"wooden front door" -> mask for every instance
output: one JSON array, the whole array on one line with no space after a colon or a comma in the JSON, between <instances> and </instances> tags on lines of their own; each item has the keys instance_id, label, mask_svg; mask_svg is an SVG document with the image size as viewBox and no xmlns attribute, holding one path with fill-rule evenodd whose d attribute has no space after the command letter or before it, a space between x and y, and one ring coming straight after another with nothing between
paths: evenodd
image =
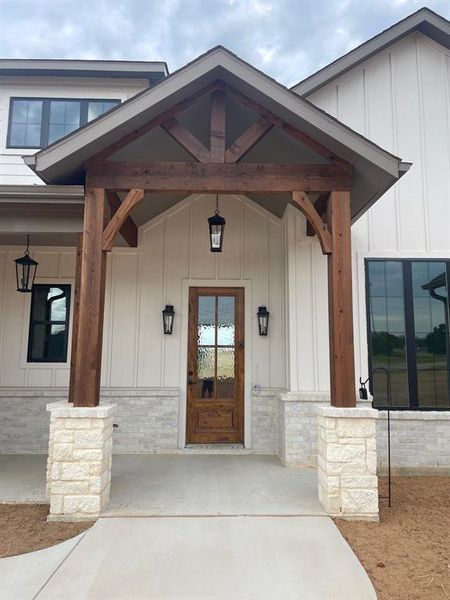
<instances>
[{"instance_id":1,"label":"wooden front door","mask_svg":"<svg viewBox=\"0 0 450 600\"><path fill-rule=\"evenodd\" d=\"M211 444L226 443L243 443L244 425L244 288L190 288L187 385L187 443Z\"/></svg>"}]
</instances>

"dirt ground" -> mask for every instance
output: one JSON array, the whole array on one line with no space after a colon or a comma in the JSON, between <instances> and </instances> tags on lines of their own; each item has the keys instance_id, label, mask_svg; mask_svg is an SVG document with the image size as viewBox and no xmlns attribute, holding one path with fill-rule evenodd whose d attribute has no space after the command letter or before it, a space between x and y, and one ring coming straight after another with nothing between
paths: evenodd
<instances>
[{"instance_id":1,"label":"dirt ground","mask_svg":"<svg viewBox=\"0 0 450 600\"><path fill-rule=\"evenodd\" d=\"M336 524L353 549L369 575L376 589L379 600L450 600L450 477L395 477L392 483L392 506L389 510L387 500L380 500L380 524L336 520ZM380 482L380 495L387 495L387 480L383 478Z\"/></svg>"},{"instance_id":2,"label":"dirt ground","mask_svg":"<svg viewBox=\"0 0 450 600\"><path fill-rule=\"evenodd\" d=\"M0 558L21 554L48 547L66 540L79 534L92 526L94 522L72 523L47 523L46 518L48 514L49 505L22 505L0 504Z\"/></svg>"}]
</instances>

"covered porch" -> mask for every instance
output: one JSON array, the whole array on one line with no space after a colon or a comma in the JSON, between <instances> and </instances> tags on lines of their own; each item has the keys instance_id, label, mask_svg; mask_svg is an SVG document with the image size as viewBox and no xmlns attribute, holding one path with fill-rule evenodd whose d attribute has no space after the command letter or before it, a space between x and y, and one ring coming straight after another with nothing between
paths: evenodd
<instances>
[{"instance_id":1,"label":"covered porch","mask_svg":"<svg viewBox=\"0 0 450 600\"><path fill-rule=\"evenodd\" d=\"M147 91L25 161L47 184L84 185L84 217L77 247L68 400L48 406L51 414L47 486L52 519L85 518L104 513L110 499L111 456L116 415L127 421L127 397L151 396L156 416L150 416L164 447L168 437L180 448L191 442L233 442L263 454L268 442L257 448L258 436L270 437L271 451L287 465L318 464L320 500L328 513L377 518L375 411L356 407L352 301L351 223L406 171L407 166L219 47ZM202 409L220 383L205 375L200 383L201 396L190 403L191 391L200 379L199 359L202 316L191 299L193 289L199 296L222 298L236 297L233 343L224 345L235 358L231 371L233 393ZM309 356L303 349L303 323L311 320L319 304L325 310L327 346L315 350L317 363L327 364L323 375L317 364L307 368L321 380L314 389L302 382ZM136 253L134 260L121 259L124 290L135 284L134 298L126 294L104 297L114 243L120 235ZM113 338L125 341L128 321L145 331L136 343L108 364L108 377L116 386L102 394L102 347ZM202 231L216 200L227 220L223 254L210 252ZM259 305L275 306L266 340L256 330L255 313ZM161 317L148 308L175 304L175 327L161 336ZM105 306L113 297L121 319L104 322ZM305 246L318 264L307 277L303 270ZM136 391L127 391L123 371L129 368ZM160 374L158 390L146 382L155 381L155 373ZM218 333L211 347L219 355ZM139 421L133 422L132 431L139 437ZM159 439L151 451L164 451ZM319 291L315 298L308 288L313 284ZM120 422L114 437L122 440ZM133 284L130 274L135 267L137 275ZM299 400L309 408L298 410ZM220 328L216 307L215 328ZM109 285L116 286L113 272Z\"/></svg>"}]
</instances>

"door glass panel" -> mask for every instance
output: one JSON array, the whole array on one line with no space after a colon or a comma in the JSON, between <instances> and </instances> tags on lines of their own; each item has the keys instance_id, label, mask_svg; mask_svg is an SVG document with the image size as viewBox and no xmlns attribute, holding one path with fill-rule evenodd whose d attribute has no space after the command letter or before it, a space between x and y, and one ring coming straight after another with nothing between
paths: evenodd
<instances>
[{"instance_id":1,"label":"door glass panel","mask_svg":"<svg viewBox=\"0 0 450 600\"><path fill-rule=\"evenodd\" d=\"M234 348L222 348L217 348L217 398L234 398L235 369L235 353Z\"/></svg>"},{"instance_id":2,"label":"door glass panel","mask_svg":"<svg viewBox=\"0 0 450 600\"><path fill-rule=\"evenodd\" d=\"M215 345L215 296L199 296L198 301L198 345Z\"/></svg>"},{"instance_id":3,"label":"door glass panel","mask_svg":"<svg viewBox=\"0 0 450 600\"><path fill-rule=\"evenodd\" d=\"M234 296L223 296L218 298L218 330L217 341L218 345L226 346L230 346L234 345L235 333L235 300Z\"/></svg>"},{"instance_id":4,"label":"door glass panel","mask_svg":"<svg viewBox=\"0 0 450 600\"><path fill-rule=\"evenodd\" d=\"M206 398L208 399L214 397L215 393L214 387L216 364L215 347L205 347L199 346L197 352L197 398Z\"/></svg>"}]
</instances>

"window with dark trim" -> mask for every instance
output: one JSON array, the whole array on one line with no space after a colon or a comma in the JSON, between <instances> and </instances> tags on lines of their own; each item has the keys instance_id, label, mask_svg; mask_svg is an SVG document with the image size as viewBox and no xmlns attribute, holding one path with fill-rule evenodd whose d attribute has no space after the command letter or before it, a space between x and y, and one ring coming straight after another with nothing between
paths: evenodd
<instances>
[{"instance_id":1,"label":"window with dark trim","mask_svg":"<svg viewBox=\"0 0 450 600\"><path fill-rule=\"evenodd\" d=\"M92 99L28 98L11 98L10 103L7 148L43 148L70 133L120 104L120 100Z\"/></svg>"},{"instance_id":2,"label":"window with dark trim","mask_svg":"<svg viewBox=\"0 0 450 600\"><path fill-rule=\"evenodd\" d=\"M388 403L386 369L390 374L392 398L392 405L397 408L424 409L450 409L450 371L449 298L450 260L421 260L417 259L397 260L366 259L367 320L369 352L369 372L372 381L371 386L375 407L385 407Z\"/></svg>"},{"instance_id":3,"label":"window with dark trim","mask_svg":"<svg viewBox=\"0 0 450 600\"><path fill-rule=\"evenodd\" d=\"M68 342L71 285L35 284L32 289L30 323L28 346L28 362L66 362Z\"/></svg>"}]
</instances>

